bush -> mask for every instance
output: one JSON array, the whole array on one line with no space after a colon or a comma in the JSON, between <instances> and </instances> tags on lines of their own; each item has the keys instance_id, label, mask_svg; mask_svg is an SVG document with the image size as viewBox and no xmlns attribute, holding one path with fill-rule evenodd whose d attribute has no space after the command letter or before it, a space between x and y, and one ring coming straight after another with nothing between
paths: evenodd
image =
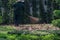
<instances>
[{"instance_id":1,"label":"bush","mask_svg":"<svg viewBox=\"0 0 60 40\"><path fill-rule=\"evenodd\" d=\"M55 35L53 34L47 34L49 35L41 36L42 40L54 40Z\"/></svg>"},{"instance_id":2,"label":"bush","mask_svg":"<svg viewBox=\"0 0 60 40\"><path fill-rule=\"evenodd\" d=\"M52 23L53 25L59 27L60 29L60 19L55 19L57 20L53 20Z\"/></svg>"},{"instance_id":3,"label":"bush","mask_svg":"<svg viewBox=\"0 0 60 40\"><path fill-rule=\"evenodd\" d=\"M26 34L28 35L21 34L23 35L18 36L16 40L38 40L40 38L38 36L34 35Z\"/></svg>"},{"instance_id":4,"label":"bush","mask_svg":"<svg viewBox=\"0 0 60 40\"><path fill-rule=\"evenodd\" d=\"M60 40L60 34L58 35L59 34L55 34L54 40Z\"/></svg>"},{"instance_id":5,"label":"bush","mask_svg":"<svg viewBox=\"0 0 60 40\"><path fill-rule=\"evenodd\" d=\"M2 20L2 16L0 16L0 25L3 21Z\"/></svg>"},{"instance_id":6,"label":"bush","mask_svg":"<svg viewBox=\"0 0 60 40\"><path fill-rule=\"evenodd\" d=\"M56 10L52 13L55 13L53 14L55 19L60 19L60 10Z\"/></svg>"},{"instance_id":7,"label":"bush","mask_svg":"<svg viewBox=\"0 0 60 40\"><path fill-rule=\"evenodd\" d=\"M7 37L8 40L15 40L16 39L16 35L14 35L8 34Z\"/></svg>"},{"instance_id":8,"label":"bush","mask_svg":"<svg viewBox=\"0 0 60 40\"><path fill-rule=\"evenodd\" d=\"M20 34L22 35L14 34L10 34L4 33L0 33L0 40L3 39L1 40L6 40L4 39L9 40L60 40L60 36L56 34L56 35L51 33L46 35L42 35L38 36L38 35L26 34Z\"/></svg>"},{"instance_id":9,"label":"bush","mask_svg":"<svg viewBox=\"0 0 60 40\"><path fill-rule=\"evenodd\" d=\"M59 35L54 35L55 33L53 32L53 33L52 32L50 33L50 31L48 32L48 31L45 31L43 30L43 31L33 31L33 32L27 30L12 30L15 29L15 27L11 27L11 26L0 26L0 40L60 40L60 36ZM10 31L13 32L13 34L7 33L10 32ZM60 32L58 31L58 32ZM54 34L53 34L54 33Z\"/></svg>"},{"instance_id":10,"label":"bush","mask_svg":"<svg viewBox=\"0 0 60 40\"><path fill-rule=\"evenodd\" d=\"M7 38L7 34L5 33L0 33L0 38Z\"/></svg>"},{"instance_id":11,"label":"bush","mask_svg":"<svg viewBox=\"0 0 60 40\"><path fill-rule=\"evenodd\" d=\"M11 26L13 27L9 26L5 25L7 26L0 26L0 31L11 31L15 30L15 27Z\"/></svg>"}]
</instances>

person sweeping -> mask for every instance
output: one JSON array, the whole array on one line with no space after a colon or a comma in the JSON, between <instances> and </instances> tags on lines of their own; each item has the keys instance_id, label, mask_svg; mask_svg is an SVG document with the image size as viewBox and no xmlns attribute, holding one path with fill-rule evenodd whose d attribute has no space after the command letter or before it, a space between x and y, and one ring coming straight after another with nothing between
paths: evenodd
<instances>
[{"instance_id":1,"label":"person sweeping","mask_svg":"<svg viewBox=\"0 0 60 40\"><path fill-rule=\"evenodd\" d=\"M25 24L25 17L26 15L28 19L29 18L31 23L35 23L39 21L39 18L33 17L27 14L28 13L24 13L25 11L25 4L24 0L17 0L17 2L13 5L14 9L14 22L15 26L19 26L19 24Z\"/></svg>"}]
</instances>

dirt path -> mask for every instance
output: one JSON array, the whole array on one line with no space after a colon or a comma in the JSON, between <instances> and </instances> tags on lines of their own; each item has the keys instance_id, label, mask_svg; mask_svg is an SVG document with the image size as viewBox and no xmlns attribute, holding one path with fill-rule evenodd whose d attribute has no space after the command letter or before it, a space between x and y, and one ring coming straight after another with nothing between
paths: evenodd
<instances>
[{"instance_id":1,"label":"dirt path","mask_svg":"<svg viewBox=\"0 0 60 40\"><path fill-rule=\"evenodd\" d=\"M50 24L29 24L27 25L18 25L20 26L15 28L18 30L60 30L60 28L54 26Z\"/></svg>"}]
</instances>

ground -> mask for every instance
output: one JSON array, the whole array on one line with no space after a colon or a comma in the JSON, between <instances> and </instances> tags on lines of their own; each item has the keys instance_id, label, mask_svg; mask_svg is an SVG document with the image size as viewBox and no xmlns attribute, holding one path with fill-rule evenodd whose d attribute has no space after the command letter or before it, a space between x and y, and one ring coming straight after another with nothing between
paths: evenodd
<instances>
[{"instance_id":1,"label":"ground","mask_svg":"<svg viewBox=\"0 0 60 40\"><path fill-rule=\"evenodd\" d=\"M16 27L13 25L0 25L0 32L5 32L6 33L10 31L16 30L20 31L21 30L27 30L33 32L31 31L40 30L45 31L49 31L53 30L51 31L56 30L60 30L60 28L56 27L51 24L26 24L24 25L20 25Z\"/></svg>"},{"instance_id":2,"label":"ground","mask_svg":"<svg viewBox=\"0 0 60 40\"><path fill-rule=\"evenodd\" d=\"M19 30L60 30L60 28L56 27L51 24L26 24L24 25L19 25L19 27L15 27Z\"/></svg>"},{"instance_id":3,"label":"ground","mask_svg":"<svg viewBox=\"0 0 60 40\"><path fill-rule=\"evenodd\" d=\"M55 36L55 34L60 34L60 32L59 28L57 28L50 24L27 24L29 25L25 24L27 25L20 25L17 27L16 27L13 25L0 25L0 40L17 40L15 39L19 40L21 39L24 40L24 39L26 40L32 39L33 40L37 39L36 40L40 39L39 40L41 39L39 38L43 39L44 38L44 40L48 39L47 40L52 37L53 38L58 37L55 39L59 40L58 39L60 40L60 36ZM42 36L43 38L41 38ZM43 29L44 29L44 30L43 31ZM53 31L53 29L54 29L54 30ZM46 37L47 37L48 38L46 38ZM20 39L18 39L18 38L19 38ZM27 39L27 38L28 38L29 39Z\"/></svg>"}]
</instances>

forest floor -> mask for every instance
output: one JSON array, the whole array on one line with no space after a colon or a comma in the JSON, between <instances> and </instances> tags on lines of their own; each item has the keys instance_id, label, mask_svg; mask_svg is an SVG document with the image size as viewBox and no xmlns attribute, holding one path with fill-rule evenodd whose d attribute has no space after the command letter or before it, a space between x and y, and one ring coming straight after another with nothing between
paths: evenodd
<instances>
[{"instance_id":1,"label":"forest floor","mask_svg":"<svg viewBox=\"0 0 60 40\"><path fill-rule=\"evenodd\" d=\"M27 24L23 25L16 26L12 25L0 25L0 33L5 33L12 32L16 32L14 33L22 31L22 32L26 31L25 32L27 31L30 32L34 34L36 33L37 34L43 33L44 35L46 32L53 33L59 33L60 35L60 28L56 27L51 24Z\"/></svg>"},{"instance_id":2,"label":"forest floor","mask_svg":"<svg viewBox=\"0 0 60 40\"><path fill-rule=\"evenodd\" d=\"M23 25L19 25L18 27L14 27L18 30L31 30L29 31L36 30L60 30L60 28L56 27L51 24L27 24Z\"/></svg>"},{"instance_id":3,"label":"forest floor","mask_svg":"<svg viewBox=\"0 0 60 40\"><path fill-rule=\"evenodd\" d=\"M32 40L34 39L35 40L37 38L41 38L39 37L43 38L41 37L46 38L46 36L48 40L49 38L52 39L50 37L54 38L55 37L56 37L60 40L60 36L55 36L53 35L57 34L55 35L60 34L60 32L59 28L57 28L50 24L27 24L25 25L20 25L17 27L16 27L13 25L0 25L0 40L13 40L17 39L18 40L19 39L20 40L20 38L23 40L28 38L28 39L32 38ZM51 35L52 35L52 36L51 37Z\"/></svg>"},{"instance_id":4,"label":"forest floor","mask_svg":"<svg viewBox=\"0 0 60 40\"><path fill-rule=\"evenodd\" d=\"M11 29L11 27L17 30L27 30L31 31L36 30L60 30L60 28L56 27L51 24L25 24L23 25L16 26L12 25L2 25L0 26L5 26L5 27L8 26L9 26L8 29L10 27ZM3 28L4 28L4 27L3 27Z\"/></svg>"}]
</instances>

